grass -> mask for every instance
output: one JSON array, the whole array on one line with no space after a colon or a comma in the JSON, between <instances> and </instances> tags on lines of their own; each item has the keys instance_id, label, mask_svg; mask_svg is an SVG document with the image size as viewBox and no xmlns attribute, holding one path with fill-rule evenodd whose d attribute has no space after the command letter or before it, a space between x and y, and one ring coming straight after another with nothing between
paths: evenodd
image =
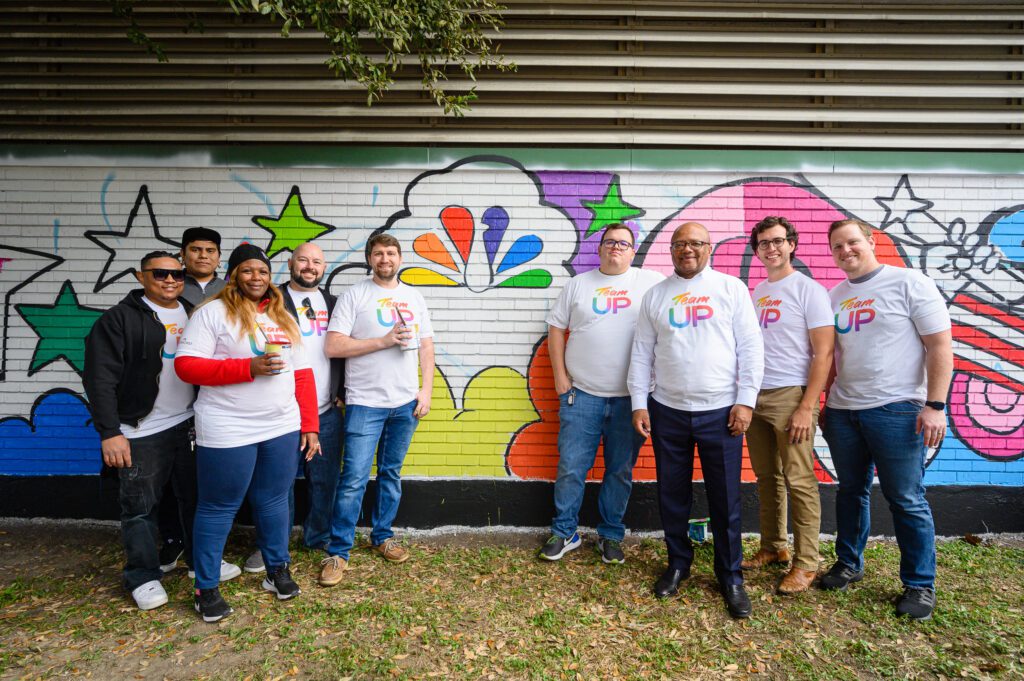
<instances>
[{"instance_id":1,"label":"grass","mask_svg":"<svg viewBox=\"0 0 1024 681\"><path fill-rule=\"evenodd\" d=\"M699 546L692 576L675 599L656 601L648 590L666 561L663 543L651 539L629 544L627 565L604 566L589 544L555 564L537 562L530 548L497 546L472 547L417 541L410 545L411 561L394 566L365 550L356 550L344 582L331 590L316 586L320 554L295 549L293 573L304 590L299 598L281 604L259 588L259 579L245 575L221 588L236 614L215 626L202 623L191 609L190 585L182 569L164 579L171 603L147 614L137 611L119 587L120 553L115 529L100 529L62 542L47 532L7 528L0 579L0 677L281 679L384 678L388 679L765 678L791 679L1024 678L1024 548L1017 544L942 542L939 546L939 604L932 622L910 623L892 617L892 600L898 593L898 550L888 542L870 546L867 578L846 593L812 592L788 599L773 594L782 570L777 567L749 575L747 585L755 607L752 619L739 623L728 618L711 576L712 547ZM243 557L251 545L244 532L229 546L229 556Z\"/></svg>"}]
</instances>

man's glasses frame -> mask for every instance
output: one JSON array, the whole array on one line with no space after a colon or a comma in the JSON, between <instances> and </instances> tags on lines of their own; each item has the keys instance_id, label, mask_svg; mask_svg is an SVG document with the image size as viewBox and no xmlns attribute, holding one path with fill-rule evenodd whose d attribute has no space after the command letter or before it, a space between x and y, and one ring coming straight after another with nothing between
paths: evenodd
<instances>
[{"instance_id":1,"label":"man's glasses frame","mask_svg":"<svg viewBox=\"0 0 1024 681\"><path fill-rule=\"evenodd\" d=\"M306 297L301 300L301 304L305 309L305 316L310 320L316 320L316 313L312 307L312 303L309 297Z\"/></svg>"},{"instance_id":2,"label":"man's glasses frame","mask_svg":"<svg viewBox=\"0 0 1024 681\"><path fill-rule=\"evenodd\" d=\"M759 240L757 243L757 250L767 250L771 246L778 249L786 242L790 242L793 240L789 237L776 237L778 238L771 239Z\"/></svg>"},{"instance_id":3,"label":"man's glasses frame","mask_svg":"<svg viewBox=\"0 0 1024 681\"><path fill-rule=\"evenodd\" d=\"M143 269L142 272L150 272L156 281L164 281L169 275L175 282L184 282L186 273L184 269L152 268L148 269Z\"/></svg>"},{"instance_id":4,"label":"man's glasses frame","mask_svg":"<svg viewBox=\"0 0 1024 681\"><path fill-rule=\"evenodd\" d=\"M671 251L679 252L689 248L695 251L699 251L706 246L710 245L710 242L695 240L688 241L684 240L679 241L675 241L670 244Z\"/></svg>"},{"instance_id":5,"label":"man's glasses frame","mask_svg":"<svg viewBox=\"0 0 1024 681\"><path fill-rule=\"evenodd\" d=\"M634 249L633 243L623 240L605 239L601 241L601 246L610 249L617 246L624 250Z\"/></svg>"}]
</instances>

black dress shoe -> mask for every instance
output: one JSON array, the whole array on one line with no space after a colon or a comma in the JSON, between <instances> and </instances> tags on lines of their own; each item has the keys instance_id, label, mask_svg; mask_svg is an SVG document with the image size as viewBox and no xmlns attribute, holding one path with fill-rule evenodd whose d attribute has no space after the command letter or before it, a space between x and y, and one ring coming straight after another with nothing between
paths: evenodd
<instances>
[{"instance_id":1,"label":"black dress shoe","mask_svg":"<svg viewBox=\"0 0 1024 681\"><path fill-rule=\"evenodd\" d=\"M721 590L730 616L736 619L741 619L748 618L751 614L753 608L742 584L737 585L729 585L723 586Z\"/></svg>"},{"instance_id":2,"label":"black dress shoe","mask_svg":"<svg viewBox=\"0 0 1024 681\"><path fill-rule=\"evenodd\" d=\"M678 569L669 567L656 582L654 586L654 595L658 598L666 598L678 593L678 585L689 577L689 569Z\"/></svg>"}]
</instances>

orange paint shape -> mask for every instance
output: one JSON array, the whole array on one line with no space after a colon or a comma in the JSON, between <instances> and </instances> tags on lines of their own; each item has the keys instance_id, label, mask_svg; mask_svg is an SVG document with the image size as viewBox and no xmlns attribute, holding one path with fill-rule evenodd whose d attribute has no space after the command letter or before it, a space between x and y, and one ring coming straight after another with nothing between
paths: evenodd
<instances>
[{"instance_id":1,"label":"orange paint shape","mask_svg":"<svg viewBox=\"0 0 1024 681\"><path fill-rule=\"evenodd\" d=\"M413 246L414 252L429 261L451 270L458 272L459 268L439 238L433 232L421 235L414 240Z\"/></svg>"},{"instance_id":2,"label":"orange paint shape","mask_svg":"<svg viewBox=\"0 0 1024 681\"><path fill-rule=\"evenodd\" d=\"M440 217L442 224L462 258L463 262L467 261L474 233L474 222L471 214L466 208L459 206L448 206L441 211Z\"/></svg>"},{"instance_id":3,"label":"orange paint shape","mask_svg":"<svg viewBox=\"0 0 1024 681\"><path fill-rule=\"evenodd\" d=\"M506 455L507 466L514 476L526 479L556 480L558 461L557 443L559 426L558 412L559 400L555 389L546 336L537 346L528 369L528 387L531 400L541 419L525 426L514 436ZM649 441L642 446L632 477L637 481L656 481L656 472L653 449ZM594 465L588 474L587 479L600 481L604 476L603 445L598 448ZM745 482L756 481L744 441L741 480ZM695 452L693 481L704 480L699 459Z\"/></svg>"}]
</instances>

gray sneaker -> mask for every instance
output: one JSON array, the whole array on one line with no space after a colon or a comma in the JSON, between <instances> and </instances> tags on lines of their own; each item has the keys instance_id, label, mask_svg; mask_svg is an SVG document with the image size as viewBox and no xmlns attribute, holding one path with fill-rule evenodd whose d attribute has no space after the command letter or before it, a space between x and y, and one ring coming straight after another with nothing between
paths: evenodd
<instances>
[{"instance_id":1,"label":"gray sneaker","mask_svg":"<svg viewBox=\"0 0 1024 681\"><path fill-rule=\"evenodd\" d=\"M830 569L827 573L821 576L818 583L818 588L827 591L845 591L850 584L861 581L865 575L863 570L857 571L842 563L837 561Z\"/></svg>"},{"instance_id":2,"label":"gray sneaker","mask_svg":"<svg viewBox=\"0 0 1024 681\"><path fill-rule=\"evenodd\" d=\"M246 560L243 567L244 571L248 573L260 573L266 570L263 559L262 554L260 550L255 550Z\"/></svg>"},{"instance_id":3,"label":"gray sneaker","mask_svg":"<svg viewBox=\"0 0 1024 681\"><path fill-rule=\"evenodd\" d=\"M623 564L625 561L625 556L620 542L614 540L603 538L598 538L595 548L600 555L603 563L608 564Z\"/></svg>"},{"instance_id":4,"label":"gray sneaker","mask_svg":"<svg viewBox=\"0 0 1024 681\"><path fill-rule=\"evenodd\" d=\"M900 617L905 617L917 621L926 621L931 619L936 603L935 590L927 588L905 586L902 594L896 602L896 614Z\"/></svg>"}]
</instances>

